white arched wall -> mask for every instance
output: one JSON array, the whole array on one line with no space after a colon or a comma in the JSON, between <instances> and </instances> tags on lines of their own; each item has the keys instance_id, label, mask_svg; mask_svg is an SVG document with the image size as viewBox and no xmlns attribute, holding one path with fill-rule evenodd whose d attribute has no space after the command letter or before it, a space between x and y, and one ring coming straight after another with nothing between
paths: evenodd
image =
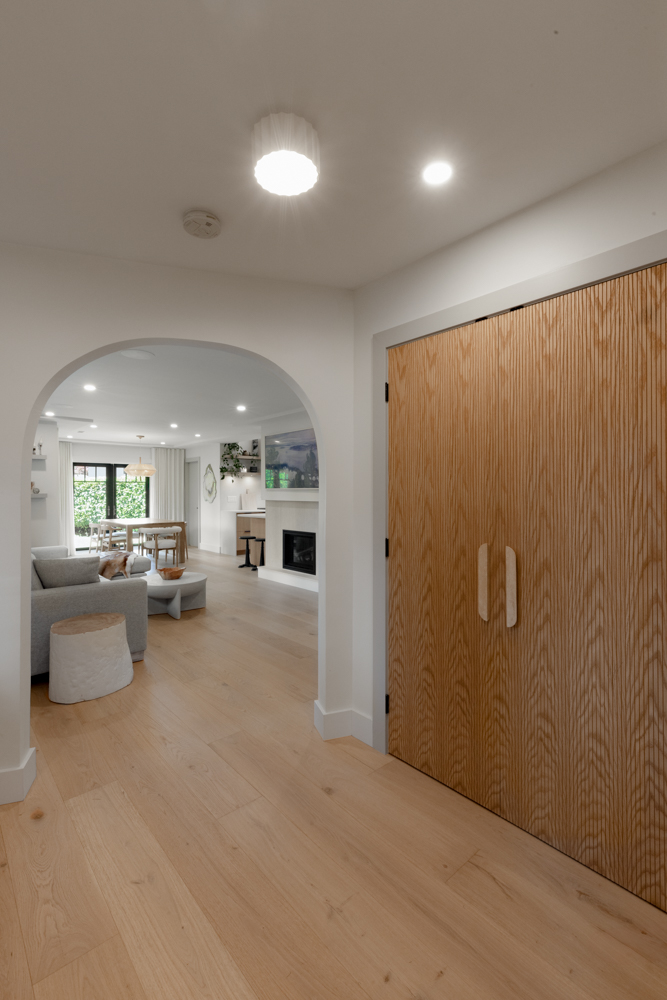
<instances>
[{"instance_id":1,"label":"white arched wall","mask_svg":"<svg viewBox=\"0 0 667 1000\"><path fill-rule=\"evenodd\" d=\"M352 708L352 527L353 505L350 453L352 448L353 334L351 296L345 291L273 281L259 280L33 248L0 246L2 351L0 519L3 525L3 572L0 576L0 610L2 634L0 649L0 803L23 798L34 776L34 758L29 739L30 641L29 489L32 439L38 416L56 385L84 364L113 350L154 341L221 347L256 356L276 370L298 394L312 417L324 463L320 494L320 614L318 699L315 705L315 722L324 739L353 733L370 740L370 719Z\"/></svg>"}]
</instances>

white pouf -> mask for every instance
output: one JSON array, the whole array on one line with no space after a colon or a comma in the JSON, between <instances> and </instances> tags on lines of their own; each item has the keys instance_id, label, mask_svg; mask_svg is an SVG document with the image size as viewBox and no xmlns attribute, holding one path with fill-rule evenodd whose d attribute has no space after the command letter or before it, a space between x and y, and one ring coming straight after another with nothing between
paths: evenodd
<instances>
[{"instance_id":1,"label":"white pouf","mask_svg":"<svg viewBox=\"0 0 667 1000\"><path fill-rule=\"evenodd\" d=\"M52 625L50 633L50 658L49 699L57 703L68 704L95 699L112 693L130 684L134 675L132 660L127 640L125 616L119 613L102 613L84 615L66 619Z\"/></svg>"}]
</instances>

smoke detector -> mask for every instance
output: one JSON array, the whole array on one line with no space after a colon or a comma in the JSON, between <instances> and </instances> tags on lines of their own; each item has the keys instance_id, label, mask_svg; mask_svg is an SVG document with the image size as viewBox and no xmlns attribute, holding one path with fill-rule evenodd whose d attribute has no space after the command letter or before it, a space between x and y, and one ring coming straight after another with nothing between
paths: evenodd
<instances>
[{"instance_id":1,"label":"smoke detector","mask_svg":"<svg viewBox=\"0 0 667 1000\"><path fill-rule=\"evenodd\" d=\"M221 230L221 223L217 216L210 212L202 210L193 210L186 213L183 220L183 225L186 232L195 237L205 239L210 239L218 236Z\"/></svg>"}]
</instances>

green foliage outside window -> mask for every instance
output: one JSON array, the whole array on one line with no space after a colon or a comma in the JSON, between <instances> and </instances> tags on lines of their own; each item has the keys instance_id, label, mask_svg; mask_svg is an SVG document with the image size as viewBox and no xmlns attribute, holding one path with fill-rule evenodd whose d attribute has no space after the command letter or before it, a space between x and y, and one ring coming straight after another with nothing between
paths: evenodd
<instances>
[{"instance_id":1,"label":"green foliage outside window","mask_svg":"<svg viewBox=\"0 0 667 1000\"><path fill-rule=\"evenodd\" d=\"M146 491L145 478L129 479L125 482L116 481L116 517L125 518L146 517Z\"/></svg>"},{"instance_id":2,"label":"green foliage outside window","mask_svg":"<svg viewBox=\"0 0 667 1000\"><path fill-rule=\"evenodd\" d=\"M74 481L74 507L75 533L79 536L88 536L90 522L97 523L106 517L107 494L105 480ZM116 493L116 517L123 518L146 517L146 492L145 479L129 479L125 482L117 480L115 485Z\"/></svg>"},{"instance_id":3,"label":"green foliage outside window","mask_svg":"<svg viewBox=\"0 0 667 1000\"><path fill-rule=\"evenodd\" d=\"M75 531L76 535L85 536L89 535L89 526L90 522L97 523L106 516L106 481L74 481L74 509Z\"/></svg>"}]
</instances>

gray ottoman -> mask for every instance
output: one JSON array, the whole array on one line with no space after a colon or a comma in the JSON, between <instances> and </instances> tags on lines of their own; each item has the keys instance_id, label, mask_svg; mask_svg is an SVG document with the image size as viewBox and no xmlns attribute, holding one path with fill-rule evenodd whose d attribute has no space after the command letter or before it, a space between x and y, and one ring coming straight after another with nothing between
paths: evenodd
<instances>
[{"instance_id":1,"label":"gray ottoman","mask_svg":"<svg viewBox=\"0 0 667 1000\"><path fill-rule=\"evenodd\" d=\"M151 574L146 577L148 592L148 615L167 614L176 619L180 619L181 612L206 607L206 584L207 578L206 574L185 571L178 580L163 580L159 574Z\"/></svg>"}]
</instances>

